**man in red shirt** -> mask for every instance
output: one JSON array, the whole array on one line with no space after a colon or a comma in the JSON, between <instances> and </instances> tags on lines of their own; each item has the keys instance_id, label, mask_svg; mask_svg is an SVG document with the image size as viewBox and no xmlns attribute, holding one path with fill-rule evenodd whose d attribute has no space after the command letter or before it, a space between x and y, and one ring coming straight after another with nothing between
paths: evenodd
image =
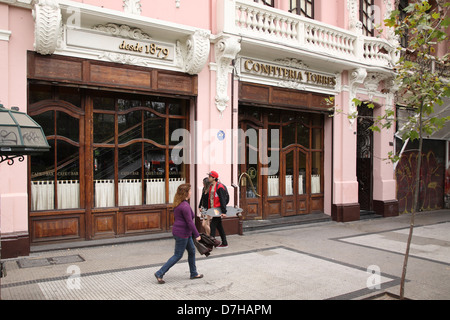
<instances>
[{"instance_id":1,"label":"man in red shirt","mask_svg":"<svg viewBox=\"0 0 450 320\"><path fill-rule=\"evenodd\" d=\"M221 217L214 217L211 219L210 230L210 236L215 237L216 228L218 229L222 243L216 248L227 248L228 245L225 232L223 228L222 221L222 217L226 217L226 189L225 191L226 186L219 182L218 179L219 176L217 172L213 171L208 173L208 178L211 184L208 195L208 208L216 208L220 207L222 213Z\"/></svg>"}]
</instances>

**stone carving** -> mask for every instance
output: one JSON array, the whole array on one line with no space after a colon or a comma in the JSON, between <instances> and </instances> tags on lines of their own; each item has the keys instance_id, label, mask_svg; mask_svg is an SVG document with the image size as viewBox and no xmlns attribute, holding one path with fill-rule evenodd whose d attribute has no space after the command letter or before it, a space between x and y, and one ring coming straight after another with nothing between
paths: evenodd
<instances>
[{"instance_id":1,"label":"stone carving","mask_svg":"<svg viewBox=\"0 0 450 320\"><path fill-rule=\"evenodd\" d=\"M367 70L364 68L359 68L352 71L351 74L349 84L350 93L349 104L349 121L352 126L356 118L357 112L357 108L353 100L356 96L357 90L360 85L363 84L367 76Z\"/></svg>"},{"instance_id":2,"label":"stone carving","mask_svg":"<svg viewBox=\"0 0 450 320\"><path fill-rule=\"evenodd\" d=\"M141 9L141 5L140 0L124 0L123 9L124 7L124 12L133 14L140 15L142 11Z\"/></svg>"},{"instance_id":3,"label":"stone carving","mask_svg":"<svg viewBox=\"0 0 450 320\"><path fill-rule=\"evenodd\" d=\"M149 40L153 38L138 28L134 28L126 25L121 25L110 23L104 25L97 25L91 28L94 30L100 31L108 34L114 36L121 37L125 37L134 40Z\"/></svg>"},{"instance_id":4,"label":"stone carving","mask_svg":"<svg viewBox=\"0 0 450 320\"><path fill-rule=\"evenodd\" d=\"M188 38L185 45L181 45L178 41L177 46L181 55L181 59L184 65L184 72L188 73L192 75L197 74L202 70L206 63L208 59L210 50L210 43L209 39L210 35L210 30L198 30Z\"/></svg>"},{"instance_id":5,"label":"stone carving","mask_svg":"<svg viewBox=\"0 0 450 320\"><path fill-rule=\"evenodd\" d=\"M349 24L350 30L357 32L358 34L362 34L362 23L359 19L359 11L358 0L347 0L347 7L349 11Z\"/></svg>"},{"instance_id":6,"label":"stone carving","mask_svg":"<svg viewBox=\"0 0 450 320\"><path fill-rule=\"evenodd\" d=\"M228 85L228 78L229 72L228 72L231 61L235 59L237 54L241 50L241 46L238 38L230 37L226 38L223 38L215 44L215 54L217 66L216 75L216 94L215 101L217 109L222 113L226 109L229 98L227 93Z\"/></svg>"},{"instance_id":7,"label":"stone carving","mask_svg":"<svg viewBox=\"0 0 450 320\"><path fill-rule=\"evenodd\" d=\"M294 68L307 70L310 68L300 60L295 58L281 58L279 59L275 59L274 62L285 66Z\"/></svg>"},{"instance_id":8,"label":"stone carving","mask_svg":"<svg viewBox=\"0 0 450 320\"><path fill-rule=\"evenodd\" d=\"M32 15L35 21L35 40L34 47L36 52L44 55L53 54L57 48L61 39L62 33L62 18L60 6L57 0L35 0Z\"/></svg>"}]
</instances>

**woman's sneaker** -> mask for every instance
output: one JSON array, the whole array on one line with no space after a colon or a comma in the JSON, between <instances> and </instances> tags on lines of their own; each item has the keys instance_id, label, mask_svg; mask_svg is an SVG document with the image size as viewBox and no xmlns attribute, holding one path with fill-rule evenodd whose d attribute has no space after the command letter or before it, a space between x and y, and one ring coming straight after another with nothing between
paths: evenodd
<instances>
[{"instance_id":1,"label":"woman's sneaker","mask_svg":"<svg viewBox=\"0 0 450 320\"><path fill-rule=\"evenodd\" d=\"M228 245L220 244L220 245L216 247L218 248L228 248Z\"/></svg>"}]
</instances>

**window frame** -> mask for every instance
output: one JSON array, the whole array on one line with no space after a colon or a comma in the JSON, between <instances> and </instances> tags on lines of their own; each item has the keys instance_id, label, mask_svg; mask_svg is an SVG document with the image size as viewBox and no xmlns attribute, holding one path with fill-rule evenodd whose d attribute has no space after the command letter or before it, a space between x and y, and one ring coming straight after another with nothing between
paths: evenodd
<instances>
[{"instance_id":1,"label":"window frame","mask_svg":"<svg viewBox=\"0 0 450 320\"><path fill-rule=\"evenodd\" d=\"M309 18L314 19L314 11L315 7L314 4L314 0L290 0L290 7L289 12L305 17ZM307 8L310 6L311 8L311 16L306 12L308 12ZM302 6L302 1L304 5L304 9ZM293 7L294 2L295 3L295 7Z\"/></svg>"},{"instance_id":2,"label":"window frame","mask_svg":"<svg viewBox=\"0 0 450 320\"><path fill-rule=\"evenodd\" d=\"M371 12L365 11L365 7L367 9L373 8L375 4L375 0L360 0L359 3L359 19L362 24L362 30L364 35L373 37L375 33L374 24L373 25L374 17L374 12L372 9Z\"/></svg>"}]
</instances>

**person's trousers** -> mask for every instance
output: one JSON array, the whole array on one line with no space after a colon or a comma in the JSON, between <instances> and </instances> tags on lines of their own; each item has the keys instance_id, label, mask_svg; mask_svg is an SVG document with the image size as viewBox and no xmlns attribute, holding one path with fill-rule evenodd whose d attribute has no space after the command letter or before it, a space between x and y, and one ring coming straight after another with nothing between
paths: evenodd
<instances>
[{"instance_id":1,"label":"person's trousers","mask_svg":"<svg viewBox=\"0 0 450 320\"><path fill-rule=\"evenodd\" d=\"M198 275L195 262L195 248L194 243L192 237L186 238L187 239L174 236L175 242L175 246L174 255L155 273L159 278L163 278L163 277L168 271L172 267L181 259L185 250L188 252L188 260L190 272L190 278L195 277Z\"/></svg>"},{"instance_id":2,"label":"person's trousers","mask_svg":"<svg viewBox=\"0 0 450 320\"><path fill-rule=\"evenodd\" d=\"M210 228L210 235L213 237L215 237L216 228L219 232L219 234L221 238L222 244L223 245L228 245L225 232L223 226L222 222L222 218L218 217L214 217L211 219Z\"/></svg>"}]
</instances>

